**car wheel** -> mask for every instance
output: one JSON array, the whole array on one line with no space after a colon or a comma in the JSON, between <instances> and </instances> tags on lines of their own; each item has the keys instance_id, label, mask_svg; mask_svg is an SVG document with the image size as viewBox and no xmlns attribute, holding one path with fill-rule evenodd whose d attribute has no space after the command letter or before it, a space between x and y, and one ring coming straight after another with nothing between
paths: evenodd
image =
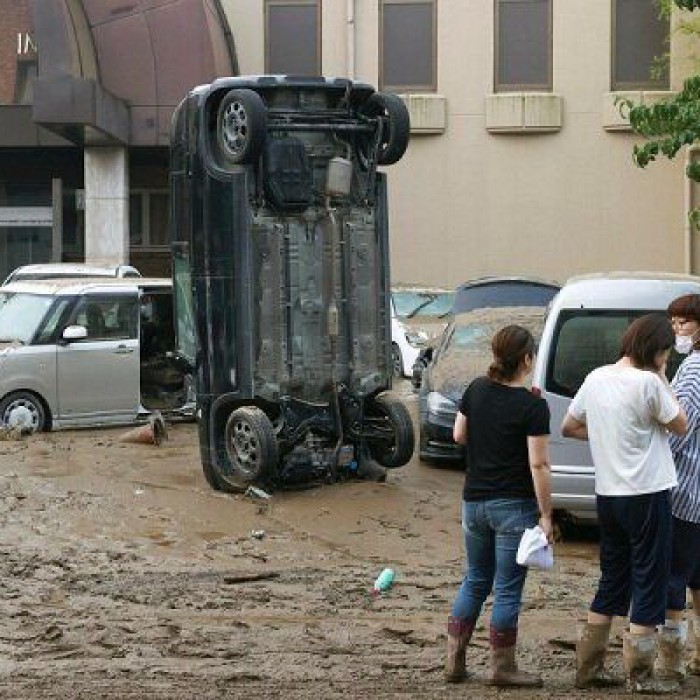
<instances>
[{"instance_id":1,"label":"car wheel","mask_svg":"<svg viewBox=\"0 0 700 700\"><path fill-rule=\"evenodd\" d=\"M374 435L368 439L368 444L371 455L378 463L387 468L394 468L402 466L409 462L413 454L414 446L414 433L412 420L406 407L400 399L390 392L385 392L375 396L368 407L367 416L372 422L375 428Z\"/></svg>"},{"instance_id":2,"label":"car wheel","mask_svg":"<svg viewBox=\"0 0 700 700\"><path fill-rule=\"evenodd\" d=\"M225 430L225 441L226 451L229 461L230 473L216 475L235 488L264 481L273 475L277 467L279 455L277 441L272 423L265 413L257 407L243 407L233 411L228 419Z\"/></svg>"},{"instance_id":3,"label":"car wheel","mask_svg":"<svg viewBox=\"0 0 700 700\"><path fill-rule=\"evenodd\" d=\"M392 343L392 373L395 378L401 378L404 376L403 367L403 363L400 348L396 343Z\"/></svg>"},{"instance_id":4,"label":"car wheel","mask_svg":"<svg viewBox=\"0 0 700 700\"><path fill-rule=\"evenodd\" d=\"M372 95L361 110L363 115L370 118L382 118L381 132L376 157L377 165L391 165L399 161L404 154L408 146L410 135L410 118L408 110L402 99L395 94L377 92ZM369 137L360 140L358 156L362 165L367 169L372 160L372 152L376 145L376 139L374 134Z\"/></svg>"},{"instance_id":5,"label":"car wheel","mask_svg":"<svg viewBox=\"0 0 700 700\"><path fill-rule=\"evenodd\" d=\"M47 429L46 411L42 400L35 394L23 390L6 395L0 402L0 424L10 428L14 428L33 433Z\"/></svg>"},{"instance_id":6,"label":"car wheel","mask_svg":"<svg viewBox=\"0 0 700 700\"><path fill-rule=\"evenodd\" d=\"M218 109L216 136L217 154L221 163L234 165L252 163L258 159L266 138L267 122L267 109L261 96L255 91L248 89L232 90L225 95Z\"/></svg>"}]
</instances>

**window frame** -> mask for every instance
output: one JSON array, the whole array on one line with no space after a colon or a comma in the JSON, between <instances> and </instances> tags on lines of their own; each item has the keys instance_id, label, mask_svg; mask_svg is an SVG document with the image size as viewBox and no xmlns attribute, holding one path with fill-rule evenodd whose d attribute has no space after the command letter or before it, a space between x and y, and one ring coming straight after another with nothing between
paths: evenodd
<instances>
[{"instance_id":1,"label":"window frame","mask_svg":"<svg viewBox=\"0 0 700 700\"><path fill-rule=\"evenodd\" d=\"M641 90L657 90L661 91L670 89L670 67L664 80L653 81L650 77L648 82L635 81L631 82L627 81L616 81L617 63L617 10L618 0L611 0L611 7L610 67L610 87L612 92L620 91ZM669 38L671 30L671 23L669 18ZM649 69L651 74L652 67L650 64ZM650 3L654 0L648 0Z\"/></svg>"},{"instance_id":2,"label":"window frame","mask_svg":"<svg viewBox=\"0 0 700 700\"><path fill-rule=\"evenodd\" d=\"M501 63L500 58L500 19L501 3L505 1L512 2L524 1L528 0L494 0L494 68L493 83L494 93L523 92L541 92L545 93L553 91L553 0L546 0L548 5L547 46L548 69L547 82L539 84L500 84L499 79Z\"/></svg>"},{"instance_id":3,"label":"window frame","mask_svg":"<svg viewBox=\"0 0 700 700\"><path fill-rule=\"evenodd\" d=\"M142 205L141 218L142 242L138 244L131 243L131 229L129 232L129 248L133 250L147 252L149 251L156 252L170 251L170 243L160 244L151 243L151 228L150 221L151 195L163 195L170 196L169 190L165 188L136 188L129 191L129 197L133 196L137 196L141 198ZM168 206L166 212L170 211L170 203L168 200Z\"/></svg>"},{"instance_id":4,"label":"window frame","mask_svg":"<svg viewBox=\"0 0 700 700\"><path fill-rule=\"evenodd\" d=\"M322 0L265 0L263 11L264 15L263 20L264 69L266 74L272 73L270 66L270 48L269 25L270 15L269 8L272 6L315 6L316 10L316 71L307 75L312 76L319 76L323 75L322 56ZM292 72L287 75L294 75Z\"/></svg>"},{"instance_id":5,"label":"window frame","mask_svg":"<svg viewBox=\"0 0 700 700\"><path fill-rule=\"evenodd\" d=\"M438 38L437 24L438 18L438 0L380 0L379 5L378 40L379 44L378 79L379 88L384 91L399 93L430 93L437 92L438 76L437 56L438 52L437 46ZM431 73L432 79L431 84L425 85L418 84L404 85L393 85L384 81L384 35L385 15L384 10L387 5L431 5L432 29Z\"/></svg>"}]
</instances>

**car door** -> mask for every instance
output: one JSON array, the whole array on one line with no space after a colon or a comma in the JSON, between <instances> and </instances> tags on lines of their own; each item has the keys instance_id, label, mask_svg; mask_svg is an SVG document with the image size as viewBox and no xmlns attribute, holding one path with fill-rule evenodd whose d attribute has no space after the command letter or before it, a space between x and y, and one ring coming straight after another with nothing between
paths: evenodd
<instances>
[{"instance_id":1,"label":"car door","mask_svg":"<svg viewBox=\"0 0 700 700\"><path fill-rule=\"evenodd\" d=\"M126 422L136 418L140 404L140 371L138 325L138 291L134 289L117 292L84 294L79 300L68 324L85 326L88 333L87 338L57 346L57 390L60 415L63 423L78 425Z\"/></svg>"}]
</instances>

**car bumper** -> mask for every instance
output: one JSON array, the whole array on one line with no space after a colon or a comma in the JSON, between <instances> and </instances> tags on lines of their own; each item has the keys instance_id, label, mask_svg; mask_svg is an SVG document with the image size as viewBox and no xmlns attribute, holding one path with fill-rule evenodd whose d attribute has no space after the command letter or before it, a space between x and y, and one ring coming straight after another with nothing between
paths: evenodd
<instances>
[{"instance_id":1,"label":"car bumper","mask_svg":"<svg viewBox=\"0 0 700 700\"><path fill-rule=\"evenodd\" d=\"M421 422L420 431L420 455L421 459L460 462L463 458L463 447L454 442L452 435L454 419L450 420L442 417L436 417L429 413L426 421Z\"/></svg>"},{"instance_id":2,"label":"car bumper","mask_svg":"<svg viewBox=\"0 0 700 700\"><path fill-rule=\"evenodd\" d=\"M551 472L552 494L552 505L555 510L566 511L577 519L594 521L597 519L594 470L588 467L554 465Z\"/></svg>"}]
</instances>

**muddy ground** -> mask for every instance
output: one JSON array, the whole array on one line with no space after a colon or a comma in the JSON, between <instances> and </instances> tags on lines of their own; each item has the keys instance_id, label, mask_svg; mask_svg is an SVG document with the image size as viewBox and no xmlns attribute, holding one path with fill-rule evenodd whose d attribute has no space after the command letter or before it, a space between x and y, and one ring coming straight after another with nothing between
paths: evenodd
<instances>
[{"instance_id":1,"label":"muddy ground","mask_svg":"<svg viewBox=\"0 0 700 700\"><path fill-rule=\"evenodd\" d=\"M354 482L302 491L277 493L269 503L213 492L201 473L194 425L179 424L170 429L170 440L160 447L120 443L123 429L59 432L0 443L0 698L181 698L486 697L617 697L612 693L574 693L573 678L575 623L583 615L596 581L596 540L583 530L558 547L554 571L530 574L521 626L523 665L540 670L547 686L540 692L496 691L479 684L487 664L487 633L483 624L478 628L468 661L478 678L460 686L446 686L442 679L445 620L462 572L462 548L459 513L462 476L459 471L422 465L416 457L409 466L392 472L386 484ZM373 580L384 566L394 566L398 575L393 589L377 599L369 594ZM614 638L613 666L620 667L620 636ZM415 414L415 401L406 385L402 390ZM259 540L251 532L264 531Z\"/></svg>"}]
</instances>

